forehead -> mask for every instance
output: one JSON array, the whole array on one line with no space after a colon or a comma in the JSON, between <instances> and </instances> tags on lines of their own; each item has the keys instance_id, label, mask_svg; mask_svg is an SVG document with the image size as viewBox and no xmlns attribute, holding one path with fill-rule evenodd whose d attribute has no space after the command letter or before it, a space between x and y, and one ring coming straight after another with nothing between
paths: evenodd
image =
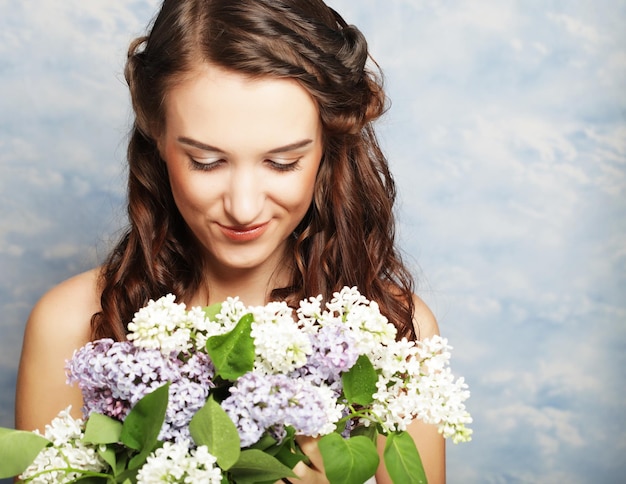
<instances>
[{"instance_id":1,"label":"forehead","mask_svg":"<svg viewBox=\"0 0 626 484\"><path fill-rule=\"evenodd\" d=\"M292 143L294 138L308 137L314 139L322 135L318 106L306 90L295 80L269 77L251 78L240 73L229 71L210 65L204 65L171 88L165 98L165 125L166 135L185 136L208 142L230 143L235 145L256 143L258 145L277 146L286 141Z\"/></svg>"}]
</instances>

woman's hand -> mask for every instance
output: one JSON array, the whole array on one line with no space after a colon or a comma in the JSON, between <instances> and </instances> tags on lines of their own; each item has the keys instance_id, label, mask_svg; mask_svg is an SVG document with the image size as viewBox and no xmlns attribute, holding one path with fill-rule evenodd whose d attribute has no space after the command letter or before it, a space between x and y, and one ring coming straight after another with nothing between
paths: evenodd
<instances>
[{"instance_id":1,"label":"woman's hand","mask_svg":"<svg viewBox=\"0 0 626 484\"><path fill-rule=\"evenodd\" d=\"M325 475L322 456L317 445L319 438L315 438L306 436L296 436L296 441L302 452L311 460L308 466L304 462L300 462L292 469L298 477L287 480L283 480L283 482L288 482L314 484L328 484L329 482Z\"/></svg>"}]
</instances>

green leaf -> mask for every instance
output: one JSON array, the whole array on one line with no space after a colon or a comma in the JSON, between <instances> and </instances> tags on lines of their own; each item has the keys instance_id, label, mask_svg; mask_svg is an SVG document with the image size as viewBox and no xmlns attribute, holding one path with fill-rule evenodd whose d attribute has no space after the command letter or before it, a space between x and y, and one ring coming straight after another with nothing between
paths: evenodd
<instances>
[{"instance_id":1,"label":"green leaf","mask_svg":"<svg viewBox=\"0 0 626 484\"><path fill-rule=\"evenodd\" d=\"M365 406L373 402L373 394L377 391L376 384L378 376L372 364L367 356L361 354L351 369L346 372L342 376L344 394L349 402Z\"/></svg>"},{"instance_id":2,"label":"green leaf","mask_svg":"<svg viewBox=\"0 0 626 484\"><path fill-rule=\"evenodd\" d=\"M375 474L379 462L379 458L376 446L368 437L358 436L345 439L335 432L322 437L318 442L318 446L323 458L325 473L331 484L362 484Z\"/></svg>"},{"instance_id":3,"label":"green leaf","mask_svg":"<svg viewBox=\"0 0 626 484\"><path fill-rule=\"evenodd\" d=\"M378 433L377 429L375 425L371 425L367 426L363 425L359 425L353 429L350 433L351 438L360 435L369 438L372 442L376 443L377 441Z\"/></svg>"},{"instance_id":4,"label":"green leaf","mask_svg":"<svg viewBox=\"0 0 626 484\"><path fill-rule=\"evenodd\" d=\"M386 443L383 456L388 473L394 482L400 482L410 484L426 484L427 481L419 453L411 436L406 432L396 432L387 436Z\"/></svg>"},{"instance_id":5,"label":"green leaf","mask_svg":"<svg viewBox=\"0 0 626 484\"><path fill-rule=\"evenodd\" d=\"M203 310L205 314L206 317L211 321L216 321L216 315L219 314L222 308L222 303L217 303L209 306L204 307Z\"/></svg>"},{"instance_id":6,"label":"green leaf","mask_svg":"<svg viewBox=\"0 0 626 484\"><path fill-rule=\"evenodd\" d=\"M307 456L300 451L298 452L294 452L287 446L281 446L276 453L273 454L277 460L289 468L293 469L299 462L303 461L308 464L310 462Z\"/></svg>"},{"instance_id":7,"label":"green leaf","mask_svg":"<svg viewBox=\"0 0 626 484\"><path fill-rule=\"evenodd\" d=\"M216 368L216 374L227 380L234 380L253 369L254 364L255 352L254 342L251 333L251 325L254 319L252 314L246 314L239 321L233 330L223 335L217 335L209 338L206 345L207 351Z\"/></svg>"},{"instance_id":8,"label":"green leaf","mask_svg":"<svg viewBox=\"0 0 626 484\"><path fill-rule=\"evenodd\" d=\"M301 461L305 461L306 465L310 463L309 459L301 450L295 441L295 429L291 426L285 426L286 435L279 443L268 434L266 433L259 442L252 447L262 450L266 453L275 457L283 464L292 469ZM268 442L273 441L272 445L268 446L261 442Z\"/></svg>"},{"instance_id":9,"label":"green leaf","mask_svg":"<svg viewBox=\"0 0 626 484\"><path fill-rule=\"evenodd\" d=\"M209 453L215 456L221 469L226 470L236 463L240 455L240 440L237 429L228 415L214 399L210 397L203 407L197 411L191 420L189 427L192 438L197 445L207 445Z\"/></svg>"},{"instance_id":10,"label":"green leaf","mask_svg":"<svg viewBox=\"0 0 626 484\"><path fill-rule=\"evenodd\" d=\"M129 469L140 467L157 443L157 439L164 421L167 407L169 382L146 395L135 405L125 419L122 428L120 439L123 444L132 449L139 451L139 454L133 457L129 463Z\"/></svg>"},{"instance_id":11,"label":"green leaf","mask_svg":"<svg viewBox=\"0 0 626 484\"><path fill-rule=\"evenodd\" d=\"M86 423L85 434L82 440L87 443L98 444L107 444L119 442L122 430L122 423L119 421L108 416L96 413L92 413Z\"/></svg>"},{"instance_id":12,"label":"green leaf","mask_svg":"<svg viewBox=\"0 0 626 484\"><path fill-rule=\"evenodd\" d=\"M94 476L86 475L88 476L79 477L72 481L71 480L72 483L89 484L107 484L109 481L109 479L105 477L99 476Z\"/></svg>"},{"instance_id":13,"label":"green leaf","mask_svg":"<svg viewBox=\"0 0 626 484\"><path fill-rule=\"evenodd\" d=\"M258 449L250 449L242 451L236 464L231 467L229 471L237 484L250 484L268 481L275 481L284 477L296 477L295 473L288 467L282 464L275 458Z\"/></svg>"},{"instance_id":14,"label":"green leaf","mask_svg":"<svg viewBox=\"0 0 626 484\"><path fill-rule=\"evenodd\" d=\"M130 457L128 451L124 452L116 453L116 460L114 470L114 475L119 476L123 475L127 469L127 465Z\"/></svg>"},{"instance_id":15,"label":"green leaf","mask_svg":"<svg viewBox=\"0 0 626 484\"><path fill-rule=\"evenodd\" d=\"M117 476L116 481L117 482L123 482L123 484L132 484L136 483L136 477L140 469L136 468L134 469L130 469L125 471Z\"/></svg>"},{"instance_id":16,"label":"green leaf","mask_svg":"<svg viewBox=\"0 0 626 484\"><path fill-rule=\"evenodd\" d=\"M7 478L15 476L22 473L28 467L43 448L50 444L50 441L41 436L29 431L16 430L5 428L0 428L0 455L3 457L0 460L0 478Z\"/></svg>"},{"instance_id":17,"label":"green leaf","mask_svg":"<svg viewBox=\"0 0 626 484\"><path fill-rule=\"evenodd\" d=\"M117 460L115 451L112 447L108 446L104 447L100 446L96 449L98 454L114 471L117 475Z\"/></svg>"},{"instance_id":18,"label":"green leaf","mask_svg":"<svg viewBox=\"0 0 626 484\"><path fill-rule=\"evenodd\" d=\"M283 444L278 445L277 440L270 435L269 433L265 432L259 440L254 444L250 447L252 448L272 453L274 448L278 449L278 447Z\"/></svg>"}]
</instances>

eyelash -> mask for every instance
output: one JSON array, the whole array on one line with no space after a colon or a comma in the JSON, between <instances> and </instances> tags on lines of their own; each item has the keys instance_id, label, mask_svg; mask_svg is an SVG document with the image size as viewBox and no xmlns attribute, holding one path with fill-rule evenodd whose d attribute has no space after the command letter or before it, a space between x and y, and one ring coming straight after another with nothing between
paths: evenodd
<instances>
[{"instance_id":1,"label":"eyelash","mask_svg":"<svg viewBox=\"0 0 626 484\"><path fill-rule=\"evenodd\" d=\"M264 161L273 169L278 172L288 172L293 171L299 168L300 160L300 157L294 161L290 163L279 163L269 159ZM225 160L218 160L214 162L206 163L202 163L191 157L189 157L191 167L195 170L207 171L211 171L218 168Z\"/></svg>"},{"instance_id":2,"label":"eyelash","mask_svg":"<svg viewBox=\"0 0 626 484\"><path fill-rule=\"evenodd\" d=\"M271 167L273 169L279 172L288 172L293 171L299 168L300 158L299 158L294 161L289 163L279 163L272 160L265 160Z\"/></svg>"},{"instance_id":3,"label":"eyelash","mask_svg":"<svg viewBox=\"0 0 626 484\"><path fill-rule=\"evenodd\" d=\"M190 156L189 159L192 169L196 170L205 171L211 171L217 168L223 160L214 161L216 162L204 163L200 162Z\"/></svg>"}]
</instances>

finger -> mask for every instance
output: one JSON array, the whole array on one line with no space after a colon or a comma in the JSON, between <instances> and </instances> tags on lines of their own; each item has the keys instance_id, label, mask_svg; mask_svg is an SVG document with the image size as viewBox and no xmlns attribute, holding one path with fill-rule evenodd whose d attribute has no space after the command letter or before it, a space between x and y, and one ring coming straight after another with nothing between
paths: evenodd
<instances>
[{"instance_id":1,"label":"finger","mask_svg":"<svg viewBox=\"0 0 626 484\"><path fill-rule=\"evenodd\" d=\"M324 473L318 469L307 466L304 462L299 462L293 469L294 473L299 477L297 478L290 478L289 481L294 483L319 484L330 484Z\"/></svg>"},{"instance_id":2,"label":"finger","mask_svg":"<svg viewBox=\"0 0 626 484\"><path fill-rule=\"evenodd\" d=\"M297 435L295 439L302 452L307 455L311 462L310 467L324 473L324 469L323 460L321 453L317 444L319 439L320 438L308 437L310 436Z\"/></svg>"}]
</instances>

